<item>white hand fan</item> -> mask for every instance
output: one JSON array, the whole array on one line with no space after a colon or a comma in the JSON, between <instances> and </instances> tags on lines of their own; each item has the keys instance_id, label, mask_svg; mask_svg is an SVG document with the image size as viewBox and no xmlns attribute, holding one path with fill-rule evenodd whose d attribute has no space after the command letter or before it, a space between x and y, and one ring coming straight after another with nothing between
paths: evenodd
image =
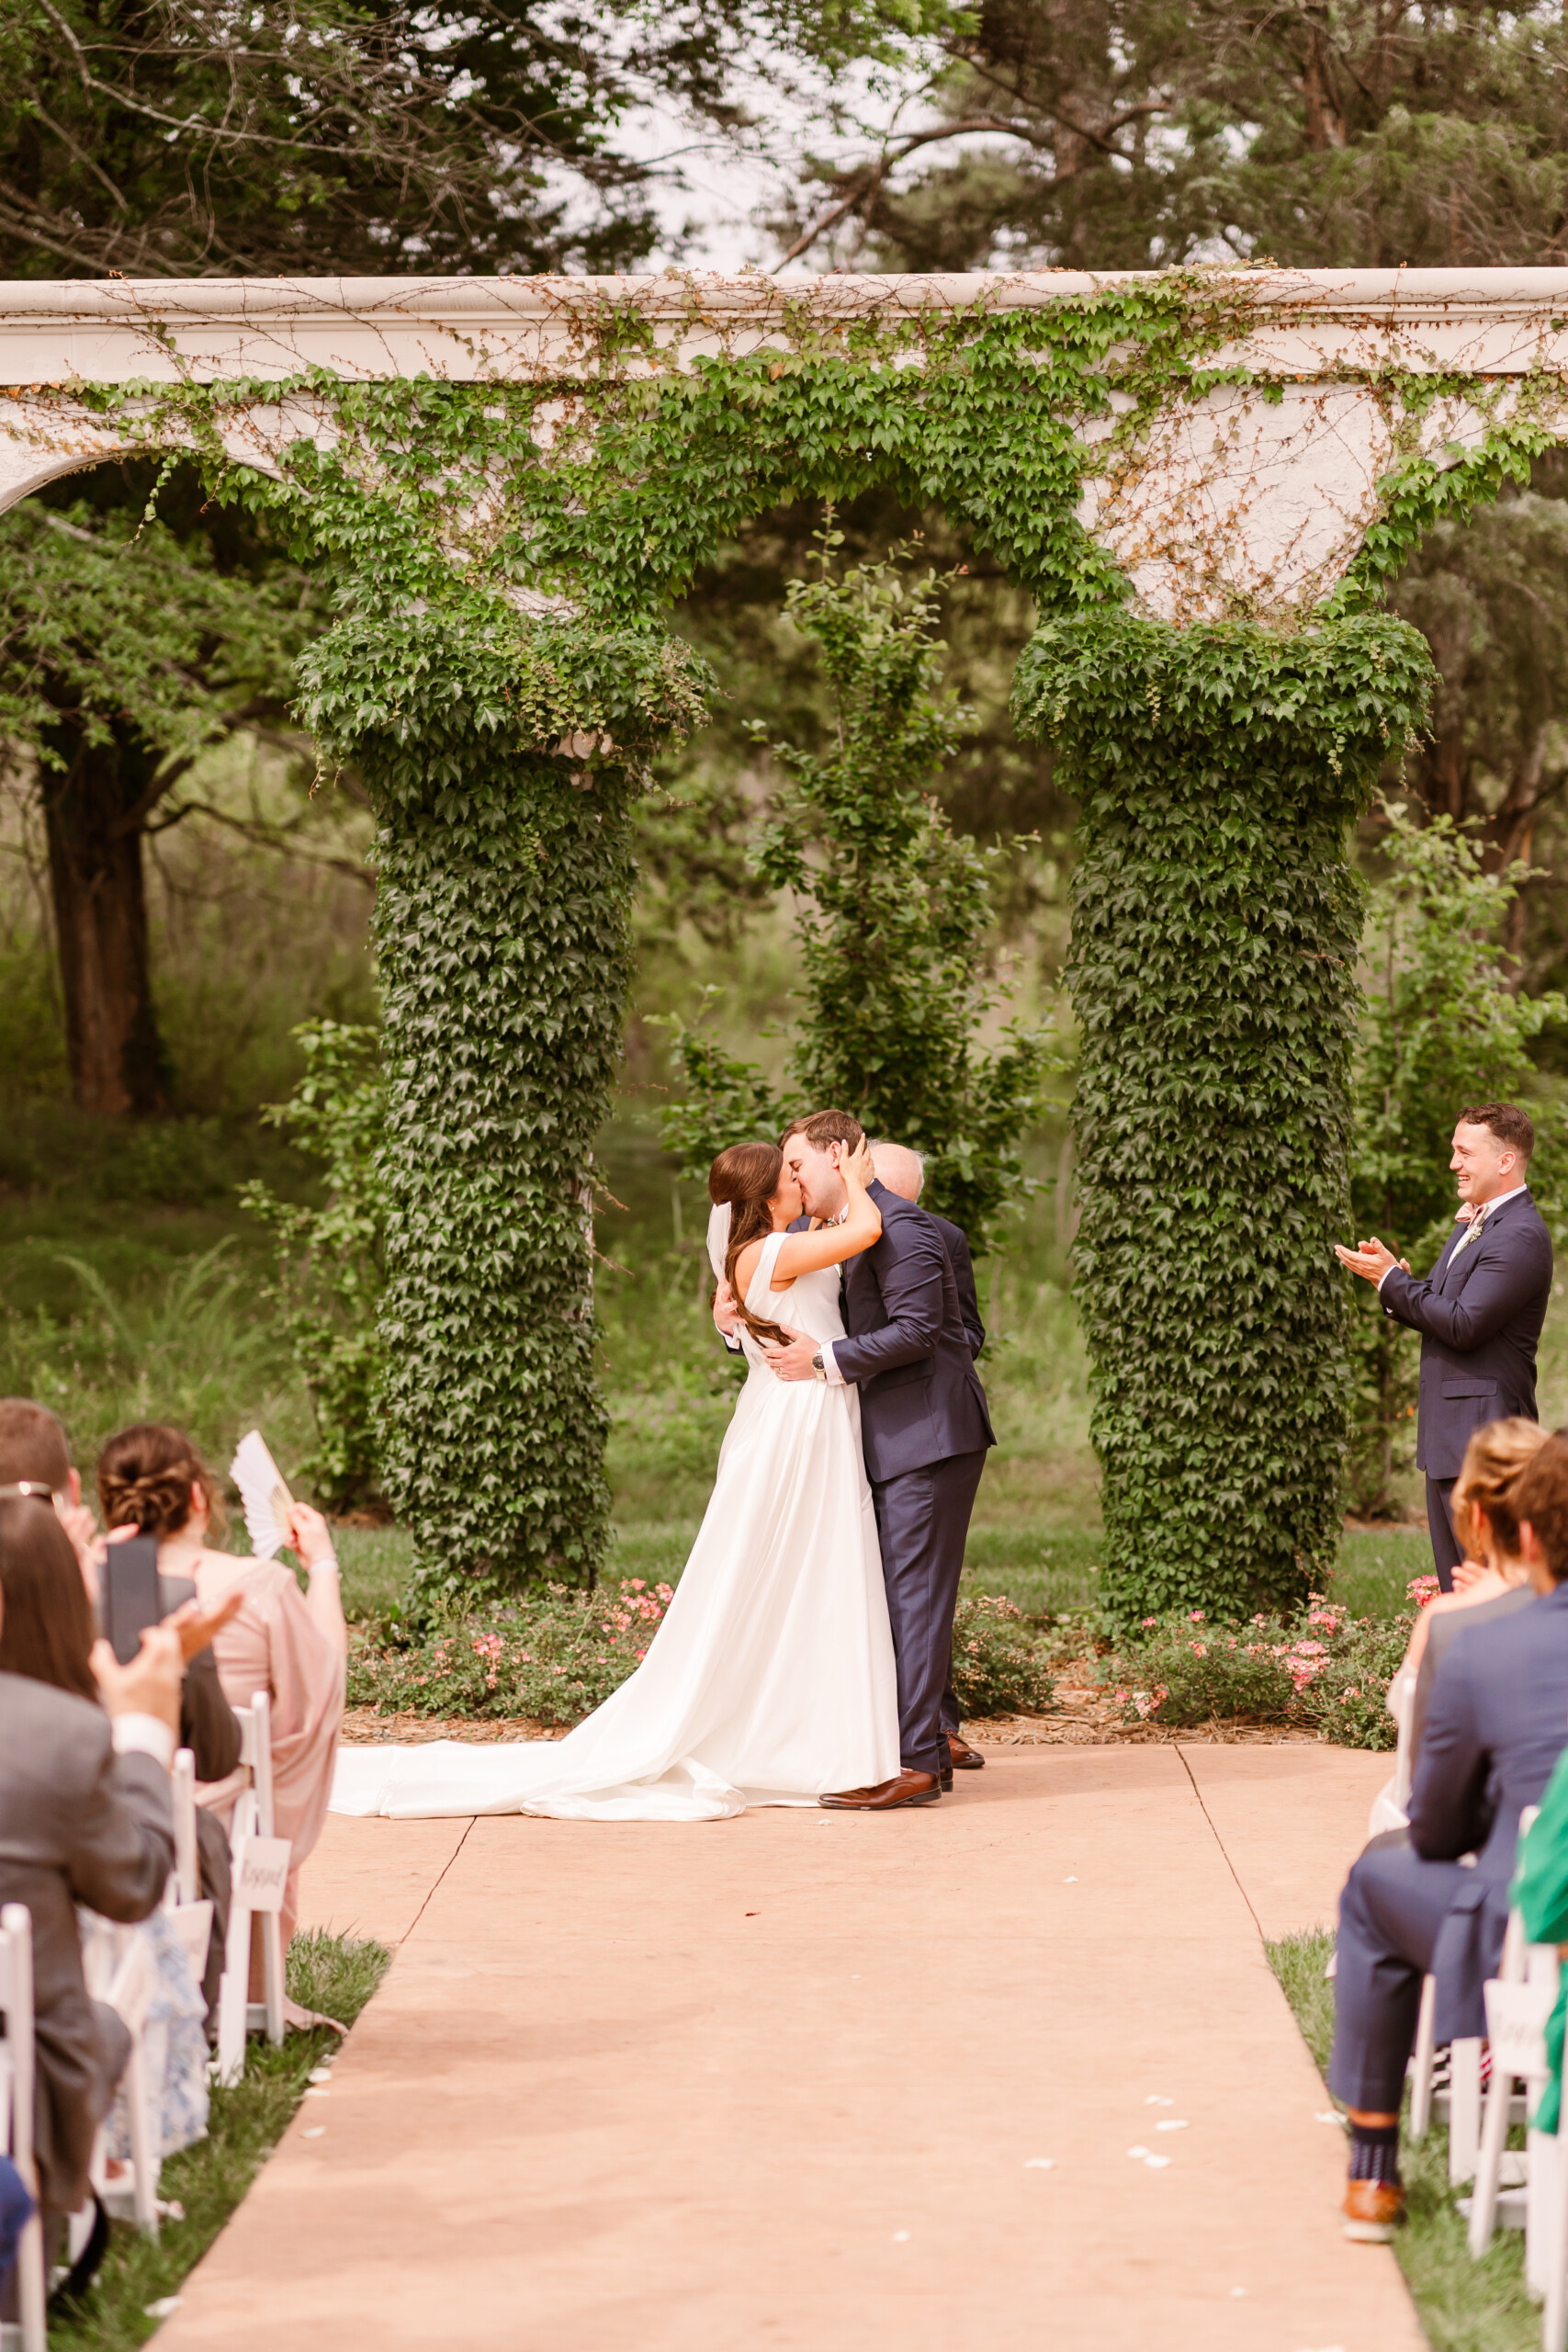
<instances>
[{"instance_id":1,"label":"white hand fan","mask_svg":"<svg viewBox=\"0 0 1568 2352\"><path fill-rule=\"evenodd\" d=\"M289 1541L288 1516L294 1501L259 1431L252 1430L240 1441L230 1473L240 1492L246 1525L255 1557L271 1558Z\"/></svg>"}]
</instances>

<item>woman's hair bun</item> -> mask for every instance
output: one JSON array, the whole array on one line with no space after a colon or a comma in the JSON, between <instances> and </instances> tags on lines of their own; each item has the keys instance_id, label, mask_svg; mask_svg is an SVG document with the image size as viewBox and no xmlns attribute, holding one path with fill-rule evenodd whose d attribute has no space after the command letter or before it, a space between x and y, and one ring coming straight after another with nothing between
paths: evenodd
<instances>
[{"instance_id":1,"label":"woman's hair bun","mask_svg":"<svg viewBox=\"0 0 1568 2352\"><path fill-rule=\"evenodd\" d=\"M109 1527L134 1525L141 1534L163 1537L178 1532L191 1518L194 1486L201 1485L210 1518L222 1526L222 1511L213 1481L195 1446L183 1433L166 1424L137 1424L120 1432L105 1446L96 1464L96 1484L106 1520Z\"/></svg>"}]
</instances>

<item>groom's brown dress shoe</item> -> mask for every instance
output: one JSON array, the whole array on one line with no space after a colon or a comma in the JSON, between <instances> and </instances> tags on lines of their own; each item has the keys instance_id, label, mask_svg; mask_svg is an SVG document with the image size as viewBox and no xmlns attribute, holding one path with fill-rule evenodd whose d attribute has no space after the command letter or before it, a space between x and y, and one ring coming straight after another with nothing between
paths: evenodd
<instances>
[{"instance_id":1,"label":"groom's brown dress shoe","mask_svg":"<svg viewBox=\"0 0 1568 2352\"><path fill-rule=\"evenodd\" d=\"M875 1786L821 1795L818 1802L825 1808L883 1811L939 1801L942 1792L939 1776L905 1769L893 1778Z\"/></svg>"},{"instance_id":2,"label":"groom's brown dress shoe","mask_svg":"<svg viewBox=\"0 0 1568 2352\"><path fill-rule=\"evenodd\" d=\"M1404 2190L1402 2186L1368 2179L1349 2179L1342 2210L1345 2217L1342 2226L1345 2236L1354 2242L1388 2243L1405 2216Z\"/></svg>"},{"instance_id":3,"label":"groom's brown dress shoe","mask_svg":"<svg viewBox=\"0 0 1568 2352\"><path fill-rule=\"evenodd\" d=\"M984 1757L955 1734L948 1734L947 1738L953 1770L977 1770L984 1769Z\"/></svg>"}]
</instances>

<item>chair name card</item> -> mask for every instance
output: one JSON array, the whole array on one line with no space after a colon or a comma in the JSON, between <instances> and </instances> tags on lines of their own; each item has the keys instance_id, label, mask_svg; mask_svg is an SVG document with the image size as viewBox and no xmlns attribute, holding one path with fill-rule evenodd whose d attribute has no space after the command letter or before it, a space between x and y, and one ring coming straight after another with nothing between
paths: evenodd
<instances>
[{"instance_id":1,"label":"chair name card","mask_svg":"<svg viewBox=\"0 0 1568 2352\"><path fill-rule=\"evenodd\" d=\"M1495 2079L1497 2071L1530 2078L1544 2078L1550 2071L1545 2044L1545 2028L1556 2000L1556 1984L1542 1983L1512 1983L1493 1979L1484 1984L1485 2008Z\"/></svg>"},{"instance_id":2,"label":"chair name card","mask_svg":"<svg viewBox=\"0 0 1568 2352\"><path fill-rule=\"evenodd\" d=\"M234 1851L233 1891L235 1901L253 1912L278 1912L282 1908L291 1850L290 1840L249 1835L237 1839Z\"/></svg>"}]
</instances>

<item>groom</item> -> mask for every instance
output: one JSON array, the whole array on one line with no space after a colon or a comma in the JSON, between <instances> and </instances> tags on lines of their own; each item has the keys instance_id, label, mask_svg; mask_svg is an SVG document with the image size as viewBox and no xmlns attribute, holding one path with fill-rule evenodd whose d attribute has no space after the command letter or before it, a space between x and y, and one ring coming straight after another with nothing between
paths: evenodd
<instances>
[{"instance_id":1,"label":"groom","mask_svg":"<svg viewBox=\"0 0 1568 2352\"><path fill-rule=\"evenodd\" d=\"M956 1284L941 1230L929 1214L874 1179L868 1190L883 1218L880 1240L844 1267L844 1339L826 1342L795 1334L786 1347L765 1350L771 1367L782 1379L857 1384L865 1464L874 1502L897 1673L902 1770L883 1784L821 1797L829 1808L882 1811L938 1800L949 1766L940 1713L950 1667L953 1624L968 1525L987 1449L995 1442L982 1385L975 1371ZM786 1168L798 1182L807 1214L834 1222L848 1204L839 1159L858 1147L863 1132L852 1116L829 1109L788 1134L783 1148Z\"/></svg>"}]
</instances>

